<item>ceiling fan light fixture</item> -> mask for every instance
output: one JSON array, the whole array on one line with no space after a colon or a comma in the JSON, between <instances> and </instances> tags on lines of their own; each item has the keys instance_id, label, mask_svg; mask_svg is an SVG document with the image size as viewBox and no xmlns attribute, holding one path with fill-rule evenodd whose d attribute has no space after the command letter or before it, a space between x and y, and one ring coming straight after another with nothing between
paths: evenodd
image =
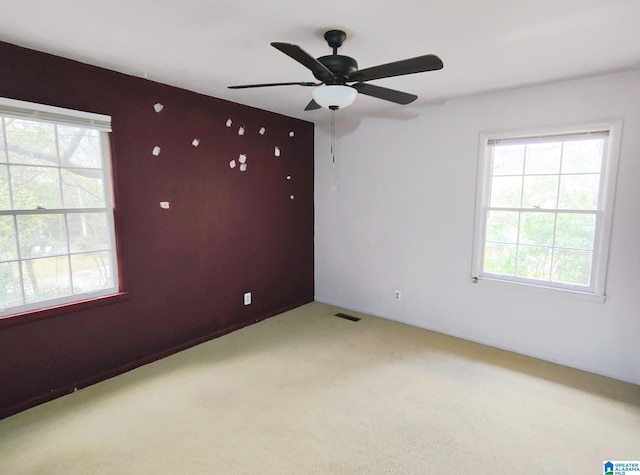
<instances>
[{"instance_id":1,"label":"ceiling fan light fixture","mask_svg":"<svg viewBox=\"0 0 640 475\"><path fill-rule=\"evenodd\" d=\"M352 87L343 85L323 85L315 88L312 93L314 101L319 105L333 110L347 107L353 103L357 97L358 91Z\"/></svg>"}]
</instances>

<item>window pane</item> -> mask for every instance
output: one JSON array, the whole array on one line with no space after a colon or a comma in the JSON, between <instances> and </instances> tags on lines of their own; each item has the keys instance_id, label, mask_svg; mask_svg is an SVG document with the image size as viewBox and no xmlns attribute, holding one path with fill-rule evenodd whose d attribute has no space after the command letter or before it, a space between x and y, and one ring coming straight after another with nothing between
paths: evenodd
<instances>
[{"instance_id":1,"label":"window pane","mask_svg":"<svg viewBox=\"0 0 640 475\"><path fill-rule=\"evenodd\" d=\"M543 246L551 246L553 243L555 214L551 213L526 213L522 212L520 223L520 238L519 242L522 244L529 244Z\"/></svg>"},{"instance_id":2,"label":"window pane","mask_svg":"<svg viewBox=\"0 0 640 475\"><path fill-rule=\"evenodd\" d=\"M502 244L488 243L485 245L484 260L484 271L490 273L506 275L514 275L515 267L516 245Z\"/></svg>"},{"instance_id":3,"label":"window pane","mask_svg":"<svg viewBox=\"0 0 640 475\"><path fill-rule=\"evenodd\" d=\"M522 180L521 177L493 177L492 183L490 207L502 207L513 208L520 207L521 199Z\"/></svg>"},{"instance_id":4,"label":"window pane","mask_svg":"<svg viewBox=\"0 0 640 475\"><path fill-rule=\"evenodd\" d=\"M523 171L525 145L518 145L504 146L496 145L493 149L493 175L520 175Z\"/></svg>"},{"instance_id":5,"label":"window pane","mask_svg":"<svg viewBox=\"0 0 640 475\"><path fill-rule=\"evenodd\" d=\"M487 221L486 241L509 243L517 243L518 235L518 226L519 212L504 211L499 211L491 210L489 214Z\"/></svg>"},{"instance_id":6,"label":"window pane","mask_svg":"<svg viewBox=\"0 0 640 475\"><path fill-rule=\"evenodd\" d=\"M110 253L106 252L96 252L87 254L71 255L71 261L73 277L73 289L76 294L104 289L113 287Z\"/></svg>"},{"instance_id":7,"label":"window pane","mask_svg":"<svg viewBox=\"0 0 640 475\"><path fill-rule=\"evenodd\" d=\"M34 302L62 297L71 295L71 287L68 256L39 259L31 259L22 261L22 270L24 278L25 297L27 302Z\"/></svg>"},{"instance_id":8,"label":"window pane","mask_svg":"<svg viewBox=\"0 0 640 475\"><path fill-rule=\"evenodd\" d=\"M559 173L560 167L560 160L562 147L562 143L538 143L534 144L527 144L526 149L525 174L555 174Z\"/></svg>"},{"instance_id":9,"label":"window pane","mask_svg":"<svg viewBox=\"0 0 640 475\"><path fill-rule=\"evenodd\" d=\"M64 205L67 208L77 208L104 207L104 201L103 174L101 170L78 169L61 169L63 187Z\"/></svg>"},{"instance_id":10,"label":"window pane","mask_svg":"<svg viewBox=\"0 0 640 475\"><path fill-rule=\"evenodd\" d=\"M595 215L587 214L576 214L560 213L557 217L555 246L559 247L588 250L593 250L594 238L596 220Z\"/></svg>"},{"instance_id":11,"label":"window pane","mask_svg":"<svg viewBox=\"0 0 640 475\"><path fill-rule=\"evenodd\" d=\"M68 252L66 227L63 214L51 214L49 215L17 215L18 234L20 245L20 254L22 258L28 258L48 256L64 254Z\"/></svg>"},{"instance_id":12,"label":"window pane","mask_svg":"<svg viewBox=\"0 0 640 475\"><path fill-rule=\"evenodd\" d=\"M68 126L58 126L58 137L61 163L63 166L102 168L99 135L97 130Z\"/></svg>"},{"instance_id":13,"label":"window pane","mask_svg":"<svg viewBox=\"0 0 640 475\"><path fill-rule=\"evenodd\" d=\"M558 175L553 176L524 176L523 206L525 208L555 209L557 204L558 184Z\"/></svg>"},{"instance_id":14,"label":"window pane","mask_svg":"<svg viewBox=\"0 0 640 475\"><path fill-rule=\"evenodd\" d=\"M591 210L597 210L599 190L600 175L590 174L586 175L562 175L560 181L560 188L558 208L561 209Z\"/></svg>"},{"instance_id":15,"label":"window pane","mask_svg":"<svg viewBox=\"0 0 640 475\"><path fill-rule=\"evenodd\" d=\"M58 165L56 142L55 125L19 119L5 118L6 130L6 136L8 151L8 157L10 162L15 163L38 165Z\"/></svg>"},{"instance_id":16,"label":"window pane","mask_svg":"<svg viewBox=\"0 0 640 475\"><path fill-rule=\"evenodd\" d=\"M110 237L110 230L108 226L106 214L102 213L75 213L67 215L71 253L104 250L111 250Z\"/></svg>"},{"instance_id":17,"label":"window pane","mask_svg":"<svg viewBox=\"0 0 640 475\"><path fill-rule=\"evenodd\" d=\"M24 304L22 296L22 289L19 270L19 263L15 262L9 263L0 263L0 308L5 308Z\"/></svg>"},{"instance_id":18,"label":"window pane","mask_svg":"<svg viewBox=\"0 0 640 475\"><path fill-rule=\"evenodd\" d=\"M7 210L11 209L10 192L9 186L8 167L5 165L0 165L0 210Z\"/></svg>"},{"instance_id":19,"label":"window pane","mask_svg":"<svg viewBox=\"0 0 640 475\"><path fill-rule=\"evenodd\" d=\"M519 277L543 280L550 280L550 275L552 258L551 248L530 246L519 246L517 257L517 270L516 275Z\"/></svg>"},{"instance_id":20,"label":"window pane","mask_svg":"<svg viewBox=\"0 0 640 475\"><path fill-rule=\"evenodd\" d=\"M556 282L588 286L590 281L590 277L592 260L592 252L575 250L557 249L554 254L554 262L552 280Z\"/></svg>"},{"instance_id":21,"label":"window pane","mask_svg":"<svg viewBox=\"0 0 640 475\"><path fill-rule=\"evenodd\" d=\"M14 216L0 216L0 261L4 261L13 260L18 258L17 244L14 220Z\"/></svg>"},{"instance_id":22,"label":"window pane","mask_svg":"<svg viewBox=\"0 0 640 475\"><path fill-rule=\"evenodd\" d=\"M596 139L590 140L567 142L564 145L562 163L562 173L601 173L603 151L605 141L602 139Z\"/></svg>"},{"instance_id":23,"label":"window pane","mask_svg":"<svg viewBox=\"0 0 640 475\"><path fill-rule=\"evenodd\" d=\"M40 208L51 209L57 209L61 207L61 201L58 169L52 168L25 166L14 166L10 167L11 183L14 201L14 209L36 209Z\"/></svg>"}]
</instances>

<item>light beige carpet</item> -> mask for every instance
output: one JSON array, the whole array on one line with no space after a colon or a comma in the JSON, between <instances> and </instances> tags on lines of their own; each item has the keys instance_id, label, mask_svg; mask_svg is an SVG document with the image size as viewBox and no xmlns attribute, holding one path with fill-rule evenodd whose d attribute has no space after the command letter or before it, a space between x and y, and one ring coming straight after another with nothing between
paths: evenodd
<instances>
[{"instance_id":1,"label":"light beige carpet","mask_svg":"<svg viewBox=\"0 0 640 475\"><path fill-rule=\"evenodd\" d=\"M425 474L602 474L602 460L640 460L640 387L497 350L377 318L350 313L364 318L356 323L331 316L341 310L315 302L1 421L0 422L0 474L373 474L392 473Z\"/></svg>"}]
</instances>

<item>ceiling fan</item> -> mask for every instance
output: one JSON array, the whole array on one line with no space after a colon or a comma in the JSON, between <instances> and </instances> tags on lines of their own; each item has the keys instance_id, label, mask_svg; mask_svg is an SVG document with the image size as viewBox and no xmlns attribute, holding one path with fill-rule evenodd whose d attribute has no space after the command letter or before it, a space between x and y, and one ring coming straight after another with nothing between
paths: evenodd
<instances>
[{"instance_id":1,"label":"ceiling fan","mask_svg":"<svg viewBox=\"0 0 640 475\"><path fill-rule=\"evenodd\" d=\"M325 32L324 38L333 50L331 55L322 56L316 59L295 44L272 42L271 45L309 69L319 82L287 82L230 86L229 89L238 89L293 85L314 87L313 98L304 110L312 110L324 107L334 110L346 107L352 104L358 93L404 105L416 101L417 95L366 83L372 80L443 69L443 62L435 55L430 54L380 65L360 70L355 59L347 56L337 54L337 50L341 47L347 36L344 31L333 29Z\"/></svg>"}]
</instances>

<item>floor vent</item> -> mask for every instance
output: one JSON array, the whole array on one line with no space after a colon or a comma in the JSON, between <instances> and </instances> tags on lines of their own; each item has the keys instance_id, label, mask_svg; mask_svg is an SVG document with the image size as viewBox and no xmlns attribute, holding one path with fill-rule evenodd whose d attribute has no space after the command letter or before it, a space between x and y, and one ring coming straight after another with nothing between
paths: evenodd
<instances>
[{"instance_id":1,"label":"floor vent","mask_svg":"<svg viewBox=\"0 0 640 475\"><path fill-rule=\"evenodd\" d=\"M355 317L347 314L341 313L336 313L335 316L340 318L356 322L361 320L361 318Z\"/></svg>"}]
</instances>

